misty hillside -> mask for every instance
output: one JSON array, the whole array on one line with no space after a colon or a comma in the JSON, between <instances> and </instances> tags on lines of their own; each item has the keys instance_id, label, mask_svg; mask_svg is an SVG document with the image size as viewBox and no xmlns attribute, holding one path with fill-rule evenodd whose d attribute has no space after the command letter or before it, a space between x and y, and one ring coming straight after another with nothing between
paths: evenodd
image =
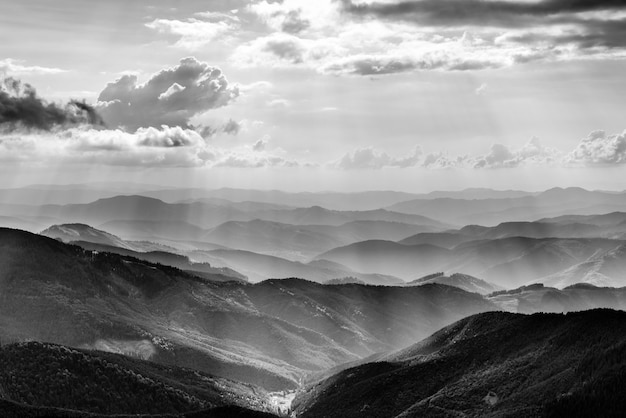
<instances>
[{"instance_id":1,"label":"misty hillside","mask_svg":"<svg viewBox=\"0 0 626 418\"><path fill-rule=\"evenodd\" d=\"M40 232L41 235L60 240L64 242L82 241L127 249L136 251L136 248L118 237L105 231L94 228L84 224L65 224L61 225L54 225Z\"/></svg>"},{"instance_id":2,"label":"misty hillside","mask_svg":"<svg viewBox=\"0 0 626 418\"><path fill-rule=\"evenodd\" d=\"M338 263L314 261L307 263L293 261L278 257L239 250L214 250L212 251L198 251L191 254L196 260L205 260L214 265L222 265L242 273L248 277L252 282L256 282L274 278L291 278L295 277L322 283L330 280L353 276L366 283L374 285L398 285L404 283L401 279L390 275L365 273L360 273Z\"/></svg>"},{"instance_id":3,"label":"misty hillside","mask_svg":"<svg viewBox=\"0 0 626 418\"><path fill-rule=\"evenodd\" d=\"M419 416L424 417L459 416L508 417L539 416L595 416L601 406L602 416L619 417L626 406L618 388L624 384L626 344L623 339L626 328L626 313L607 310L598 310L579 313L521 315L502 313L484 313L464 319L436 333L416 345L389 355L379 361L343 371L332 377L309 387L296 398L294 405L299 417Z\"/></svg>"},{"instance_id":4,"label":"misty hillside","mask_svg":"<svg viewBox=\"0 0 626 418\"><path fill-rule=\"evenodd\" d=\"M458 244L450 249L428 244L417 244L413 245L386 241L366 241L334 249L316 258L336 262L358 271L372 273L386 272L406 280L411 281L435 271L460 271L483 279L505 288L516 287L562 271L580 263L587 261L590 257L607 253L622 245L623 241L604 239L571 239L510 237L501 239L488 239L474 240Z\"/></svg>"},{"instance_id":5,"label":"misty hillside","mask_svg":"<svg viewBox=\"0 0 626 418\"><path fill-rule=\"evenodd\" d=\"M435 285L408 288L349 285L325 286L303 280L267 281L255 285L216 282L170 267L105 252L92 252L51 239L21 231L0 229L0 334L11 340L31 339L116 352L130 352L159 363L190 367L220 376L257 384L270 389L293 388L305 373L320 370L378 352L400 347L468 314L494 309L494 305L478 295L447 286Z\"/></svg>"},{"instance_id":6,"label":"misty hillside","mask_svg":"<svg viewBox=\"0 0 626 418\"><path fill-rule=\"evenodd\" d=\"M432 283L437 283L460 288L466 291L484 294L488 294L503 289L498 286L472 276L460 273L454 273L450 275L446 275L442 272L440 273L434 273L412 281L406 284L408 286L417 286Z\"/></svg>"},{"instance_id":7,"label":"misty hillside","mask_svg":"<svg viewBox=\"0 0 626 418\"><path fill-rule=\"evenodd\" d=\"M579 283L587 283L597 286L620 287L626 285L625 276L626 278L626 244L623 244L605 253L598 253L581 263L573 266L563 271L553 274L542 279L545 284L561 288Z\"/></svg>"},{"instance_id":8,"label":"misty hillside","mask_svg":"<svg viewBox=\"0 0 626 418\"><path fill-rule=\"evenodd\" d=\"M509 221L532 221L542 218L569 215L591 215L599 213L606 213L626 209L626 193L610 193L598 191L589 191L579 188L554 188L535 195L505 198L465 199L443 197L434 199L417 199L399 203L389 206L388 210L430 217L453 224L473 224L494 225Z\"/></svg>"},{"instance_id":9,"label":"misty hillside","mask_svg":"<svg viewBox=\"0 0 626 418\"><path fill-rule=\"evenodd\" d=\"M202 239L202 237L206 232L206 230L183 220L171 221L154 221L134 219L135 220L114 220L103 223L98 227L104 230L109 231L119 236L129 239L164 239L194 241Z\"/></svg>"}]
</instances>

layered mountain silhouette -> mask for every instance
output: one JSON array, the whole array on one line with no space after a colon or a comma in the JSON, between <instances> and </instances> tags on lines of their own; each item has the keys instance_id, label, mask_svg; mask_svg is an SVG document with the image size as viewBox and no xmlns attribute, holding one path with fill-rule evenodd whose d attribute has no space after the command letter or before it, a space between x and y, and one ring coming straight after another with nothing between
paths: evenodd
<instances>
[{"instance_id":1,"label":"layered mountain silhouette","mask_svg":"<svg viewBox=\"0 0 626 418\"><path fill-rule=\"evenodd\" d=\"M430 217L453 224L477 224L492 225L513 220L518 221L530 221L542 218L566 215L589 215L619 211L624 211L626 207L626 193L615 193L596 191L589 191L575 187L566 189L558 188L551 189L539 194L516 197L498 198L469 198L463 199L448 197L429 199L420 198L391 205L387 208L393 211Z\"/></svg>"},{"instance_id":2,"label":"layered mountain silhouette","mask_svg":"<svg viewBox=\"0 0 626 418\"><path fill-rule=\"evenodd\" d=\"M460 288L469 292L473 292L483 294L489 294L502 289L497 286L485 281L469 275L460 273L454 273L450 275L445 275L443 272L431 274L407 283L407 286L417 286L431 283L435 283L447 285Z\"/></svg>"},{"instance_id":3,"label":"layered mountain silhouette","mask_svg":"<svg viewBox=\"0 0 626 418\"><path fill-rule=\"evenodd\" d=\"M357 271L372 273L386 272L409 281L436 271L452 271L463 272L483 279L505 288L511 288L542 279L587 261L591 257L613 254L618 258L621 252L615 250L623 245L623 241L598 238L571 239L510 237L499 239L478 239L459 244L450 249L428 244L409 245L390 241L366 241L334 249L318 256L318 258L342 264ZM617 280L611 285L620 286L626 285L626 281Z\"/></svg>"},{"instance_id":4,"label":"layered mountain silhouette","mask_svg":"<svg viewBox=\"0 0 626 418\"><path fill-rule=\"evenodd\" d=\"M92 185L41 185L0 191L0 224L20 229L0 228L0 416L37 416L70 417L86 416L251 417L289 416L307 417L577 416L622 416L626 345L623 340L626 304L626 192L607 192L570 188L533 192L481 189L416 194L395 192L297 193L235 189L168 189L157 185L103 184Z\"/></svg>"},{"instance_id":5,"label":"layered mountain silhouette","mask_svg":"<svg viewBox=\"0 0 626 418\"><path fill-rule=\"evenodd\" d=\"M326 286L302 280L272 280L253 285L230 282L220 283L174 268L112 253L90 251L45 237L15 230L0 229L0 334L11 340L33 339L74 346L130 353L161 363L195 368L217 375L260 385L269 389L296 387L299 378L308 372L317 371L379 352L401 347L469 314L494 309L495 305L478 295L454 288L435 284L411 288L366 286L350 284Z\"/></svg>"}]
</instances>

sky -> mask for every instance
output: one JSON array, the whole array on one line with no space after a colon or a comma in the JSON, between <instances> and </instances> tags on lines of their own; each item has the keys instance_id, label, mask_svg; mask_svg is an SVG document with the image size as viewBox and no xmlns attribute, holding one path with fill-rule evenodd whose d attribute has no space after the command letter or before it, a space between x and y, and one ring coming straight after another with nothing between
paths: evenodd
<instances>
[{"instance_id":1,"label":"sky","mask_svg":"<svg viewBox=\"0 0 626 418\"><path fill-rule=\"evenodd\" d=\"M12 187L35 183L72 183L122 180L182 187L229 187L294 190L396 190L419 192L477 187L541 190L556 186L579 186L591 189L623 190L626 158L626 2L619 0L284 0L280 1L236 0L113 0L102 2L74 0L1 2L0 7L0 140L0 187Z\"/></svg>"}]
</instances>

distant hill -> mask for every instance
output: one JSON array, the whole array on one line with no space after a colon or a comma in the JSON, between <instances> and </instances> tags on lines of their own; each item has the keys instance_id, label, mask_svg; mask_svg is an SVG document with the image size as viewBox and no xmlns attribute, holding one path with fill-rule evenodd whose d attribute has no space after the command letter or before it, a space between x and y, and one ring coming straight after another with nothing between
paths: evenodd
<instances>
[{"instance_id":1,"label":"distant hill","mask_svg":"<svg viewBox=\"0 0 626 418\"><path fill-rule=\"evenodd\" d=\"M510 290L495 292L487 296L488 300L499 306L502 310L519 313L550 312L572 312L592 309L600 307L621 310L626 310L626 287L617 288L599 287L583 283L577 284L560 289L537 283Z\"/></svg>"},{"instance_id":2,"label":"distant hill","mask_svg":"<svg viewBox=\"0 0 626 418\"><path fill-rule=\"evenodd\" d=\"M188 240L186 241L200 240L207 231L204 229L185 221L180 220L170 221L153 221L136 219L134 220L114 220L103 223L100 228L114 233L127 239L154 239L156 238L176 240Z\"/></svg>"},{"instance_id":3,"label":"distant hill","mask_svg":"<svg viewBox=\"0 0 626 418\"><path fill-rule=\"evenodd\" d=\"M494 225L509 221L532 221L542 218L566 215L589 215L620 210L626 210L626 193L612 193L597 191L589 191L579 188L554 188L538 194L518 197L475 199L456 198L445 197L433 199L415 199L388 206L387 209L392 211L432 217L442 221L454 224L471 224Z\"/></svg>"},{"instance_id":4,"label":"distant hill","mask_svg":"<svg viewBox=\"0 0 626 418\"><path fill-rule=\"evenodd\" d=\"M214 250L206 252L197 252L191 255L199 259L205 259L217 267L223 265L242 273L254 282L275 278L291 278L295 277L322 283L347 276L353 276L367 284L378 285L397 285L405 283L400 279L391 275L360 273L338 263L325 263L316 261L305 263L284 259L279 257L238 250Z\"/></svg>"},{"instance_id":5,"label":"distant hill","mask_svg":"<svg viewBox=\"0 0 626 418\"><path fill-rule=\"evenodd\" d=\"M141 193L145 195L168 201L178 201L188 199L220 199L238 203L243 202L255 202L296 207L322 206L334 210L369 210L376 209L414 198L417 196L409 193L390 191L371 191L347 193L337 192L300 192L294 193L275 190L260 190L225 188L215 190L197 189L183 189L152 191Z\"/></svg>"},{"instance_id":6,"label":"distant hill","mask_svg":"<svg viewBox=\"0 0 626 418\"><path fill-rule=\"evenodd\" d=\"M484 416L497 417L548 416L598 416L615 417L622 416L626 401L618 388L626 384L626 345L623 336L626 331L626 313L606 309L568 314L535 314L530 316L502 313L486 313L466 318L434 334L420 343L382 358L378 361L343 371L319 383L310 386L295 398L294 407L298 417L399 417Z\"/></svg>"},{"instance_id":7,"label":"distant hill","mask_svg":"<svg viewBox=\"0 0 626 418\"><path fill-rule=\"evenodd\" d=\"M206 278L219 281L232 280L247 281L247 277L229 268L213 268L209 263L192 263L187 256L164 251L146 251L146 247L162 247L158 245L133 241L126 241L105 231L99 230L84 224L64 224L52 226L40 233L41 235L78 245L88 250L113 253L132 257L154 263L158 263L202 275Z\"/></svg>"},{"instance_id":8,"label":"distant hill","mask_svg":"<svg viewBox=\"0 0 626 418\"><path fill-rule=\"evenodd\" d=\"M40 232L41 235L60 240L64 242L82 241L127 249L130 250L136 250L135 247L116 236L105 231L97 229L85 224L62 224L60 225L54 225Z\"/></svg>"},{"instance_id":9,"label":"distant hill","mask_svg":"<svg viewBox=\"0 0 626 418\"><path fill-rule=\"evenodd\" d=\"M335 247L369 239L387 238L392 239L401 239L417 231L432 230L436 228L426 226L384 221L353 221L338 225L296 225L288 223L289 219L279 222L256 219L251 221L234 221L226 222L206 232L201 239L205 241L218 244L230 248L277 256L293 260L305 261L321 252L329 250ZM326 220L330 222L335 222L334 216ZM299 222L304 220L292 220L292 222ZM316 221L323 222L323 218Z\"/></svg>"},{"instance_id":10,"label":"distant hill","mask_svg":"<svg viewBox=\"0 0 626 418\"><path fill-rule=\"evenodd\" d=\"M378 273L385 272L410 281L435 271L461 271L476 277L480 277L498 286L506 288L516 287L562 271L585 261L590 257L605 254L620 246L625 242L617 240L586 238L574 239L509 237L501 239L479 239L461 243L449 249L427 244L412 245L387 241L366 241L337 248L317 256L318 260L327 260L342 264L353 270L369 273Z\"/></svg>"},{"instance_id":11,"label":"distant hill","mask_svg":"<svg viewBox=\"0 0 626 418\"><path fill-rule=\"evenodd\" d=\"M187 256L161 251L155 251L139 252L117 247L82 241L76 241L72 243L87 250L101 252L105 252L127 256L152 263L165 265L177 268L189 273L200 276L212 281L235 281L248 282L248 277L230 268L224 267L214 267L207 263L199 263L191 262Z\"/></svg>"},{"instance_id":12,"label":"distant hill","mask_svg":"<svg viewBox=\"0 0 626 418\"><path fill-rule=\"evenodd\" d=\"M581 263L577 264L557 273L548 276L541 279L541 282L547 285L562 288L579 283L588 283L596 286L615 287L621 287L626 286L626 244L623 244L607 252L599 252Z\"/></svg>"},{"instance_id":13,"label":"distant hill","mask_svg":"<svg viewBox=\"0 0 626 418\"><path fill-rule=\"evenodd\" d=\"M454 273L448 276L443 273L438 273L425 276L410 282L405 285L410 286L417 286L432 283L444 284L445 285L457 287L469 292L473 292L483 294L488 294L502 289L503 288L469 275L458 273Z\"/></svg>"}]
</instances>

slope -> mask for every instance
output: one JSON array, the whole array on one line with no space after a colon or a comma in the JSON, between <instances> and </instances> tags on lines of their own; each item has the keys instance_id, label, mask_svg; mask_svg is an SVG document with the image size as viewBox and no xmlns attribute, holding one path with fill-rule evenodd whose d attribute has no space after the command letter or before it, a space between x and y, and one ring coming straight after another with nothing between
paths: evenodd
<instances>
[{"instance_id":1,"label":"slope","mask_svg":"<svg viewBox=\"0 0 626 418\"><path fill-rule=\"evenodd\" d=\"M390 355L380 361L349 369L310 387L296 398L294 405L298 417L358 417L362 416L405 417L478 416L487 417L566 416L576 403L584 407L578 416L593 416L601 411L602 416L621 416L626 401L619 391L611 388L626 382L626 343L623 338L626 328L626 312L597 310L570 314L535 314L530 316L502 313L486 313L466 318L440 331L418 344Z\"/></svg>"}]
</instances>

